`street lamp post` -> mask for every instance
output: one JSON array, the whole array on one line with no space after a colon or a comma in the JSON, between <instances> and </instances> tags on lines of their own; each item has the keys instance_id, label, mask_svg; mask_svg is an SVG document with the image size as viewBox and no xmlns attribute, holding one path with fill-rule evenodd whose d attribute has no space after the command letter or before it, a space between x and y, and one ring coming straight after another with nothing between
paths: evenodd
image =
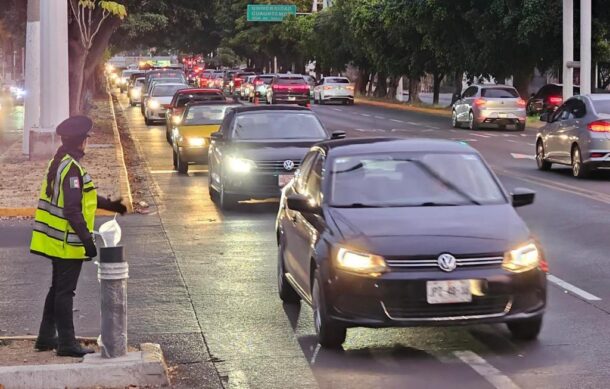
<instances>
[{"instance_id":1,"label":"street lamp post","mask_svg":"<svg viewBox=\"0 0 610 389\"><path fill-rule=\"evenodd\" d=\"M580 54L580 94L589 94L592 92L591 85L591 72L592 68L591 63L591 41L592 29L591 25L592 13L592 7L591 0L580 0L581 5L580 20Z\"/></svg>"},{"instance_id":2,"label":"street lamp post","mask_svg":"<svg viewBox=\"0 0 610 389\"><path fill-rule=\"evenodd\" d=\"M24 121L22 150L23 154L29 154L30 129L40 127L40 24L40 0L29 0L27 6L26 48L25 69L25 87L26 93L24 101Z\"/></svg>"},{"instance_id":3,"label":"street lamp post","mask_svg":"<svg viewBox=\"0 0 610 389\"><path fill-rule=\"evenodd\" d=\"M573 95L573 67L580 67L580 94L591 94L591 89L591 27L592 9L591 0L580 0L580 61L574 62L573 58L574 54L573 15L573 0L563 0L563 70L562 74L563 82L563 97L564 101Z\"/></svg>"},{"instance_id":4,"label":"street lamp post","mask_svg":"<svg viewBox=\"0 0 610 389\"><path fill-rule=\"evenodd\" d=\"M568 64L573 61L573 53L574 49L573 38L573 0L563 0L563 70L562 74L563 84L563 99L564 101L573 95L573 68Z\"/></svg>"}]
</instances>

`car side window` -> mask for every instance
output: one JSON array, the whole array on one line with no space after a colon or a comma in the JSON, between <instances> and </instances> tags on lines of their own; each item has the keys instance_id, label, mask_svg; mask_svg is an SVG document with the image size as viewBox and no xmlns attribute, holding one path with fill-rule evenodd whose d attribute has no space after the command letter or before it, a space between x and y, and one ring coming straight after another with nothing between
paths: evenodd
<instances>
[{"instance_id":1,"label":"car side window","mask_svg":"<svg viewBox=\"0 0 610 389\"><path fill-rule=\"evenodd\" d=\"M561 111L557 109L556 115L554 115L554 120L568 120L580 118L584 117L586 114L586 108L585 104L581 100L575 99L570 99L561 107Z\"/></svg>"},{"instance_id":2,"label":"car side window","mask_svg":"<svg viewBox=\"0 0 610 389\"><path fill-rule=\"evenodd\" d=\"M553 112L551 122L555 122L559 120L563 120L562 118L564 111L566 108L566 104L563 104Z\"/></svg>"},{"instance_id":3,"label":"car side window","mask_svg":"<svg viewBox=\"0 0 610 389\"><path fill-rule=\"evenodd\" d=\"M305 194L307 181L310 170L315 158L317 153L315 151L311 151L306 154L303 160L300 167L295 175L295 188L297 192L301 194Z\"/></svg>"},{"instance_id":4,"label":"car side window","mask_svg":"<svg viewBox=\"0 0 610 389\"><path fill-rule=\"evenodd\" d=\"M311 197L315 201L317 205L320 205L322 200L321 191L321 184L323 172L324 160L324 156L317 152L317 157L312 164L309 175L308 174L305 190L305 194Z\"/></svg>"},{"instance_id":5,"label":"car side window","mask_svg":"<svg viewBox=\"0 0 610 389\"><path fill-rule=\"evenodd\" d=\"M475 95L477 90L477 87L472 86L468 88L467 88L463 95L463 98L467 98L471 97Z\"/></svg>"}]
</instances>

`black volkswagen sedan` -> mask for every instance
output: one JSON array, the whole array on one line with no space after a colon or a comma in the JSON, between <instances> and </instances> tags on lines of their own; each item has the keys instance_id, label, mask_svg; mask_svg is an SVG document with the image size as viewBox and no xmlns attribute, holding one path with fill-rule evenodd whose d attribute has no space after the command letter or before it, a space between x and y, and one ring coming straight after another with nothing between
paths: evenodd
<instances>
[{"instance_id":1,"label":"black volkswagen sedan","mask_svg":"<svg viewBox=\"0 0 610 389\"><path fill-rule=\"evenodd\" d=\"M508 194L477 152L466 144L437 140L406 140L378 138L329 141L318 144L307 153L295 178L283 191L277 221L279 295L285 303L297 303L301 298L313 306L315 327L321 346L338 347L345 341L347 327L387 327L472 324L506 322L514 337L527 340L536 338L540 330L546 302L546 263L541 248L513 208L533 203L534 193L525 189L516 189L512 195Z\"/></svg>"},{"instance_id":2,"label":"black volkswagen sedan","mask_svg":"<svg viewBox=\"0 0 610 389\"><path fill-rule=\"evenodd\" d=\"M329 133L323 126L315 114L310 109L293 106L248 106L235 108L226 115L218 132L212 134L212 141L209 151L209 172L208 176L209 192L212 200L218 202L222 209L232 208L238 201L257 198L262 199L280 196L282 187L290 182L304 155L315 143L335 137L344 137L344 132Z\"/></svg>"}]
</instances>

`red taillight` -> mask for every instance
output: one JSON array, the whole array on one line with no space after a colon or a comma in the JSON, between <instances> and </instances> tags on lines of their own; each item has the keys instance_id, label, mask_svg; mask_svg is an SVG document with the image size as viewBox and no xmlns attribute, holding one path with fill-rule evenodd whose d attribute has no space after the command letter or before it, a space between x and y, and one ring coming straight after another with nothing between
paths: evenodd
<instances>
[{"instance_id":1,"label":"red taillight","mask_svg":"<svg viewBox=\"0 0 610 389\"><path fill-rule=\"evenodd\" d=\"M588 130L594 132L610 132L610 122L605 121L601 120L599 120L588 124Z\"/></svg>"},{"instance_id":2,"label":"red taillight","mask_svg":"<svg viewBox=\"0 0 610 389\"><path fill-rule=\"evenodd\" d=\"M590 152L590 157L593 158L600 158L604 157L604 156L609 153L597 152L592 152L591 154Z\"/></svg>"},{"instance_id":3,"label":"red taillight","mask_svg":"<svg viewBox=\"0 0 610 389\"><path fill-rule=\"evenodd\" d=\"M520 97L517 101L517 105L520 107L524 107L526 106L526 102L522 99Z\"/></svg>"},{"instance_id":4,"label":"red taillight","mask_svg":"<svg viewBox=\"0 0 610 389\"><path fill-rule=\"evenodd\" d=\"M549 272L549 267L547 262L545 259L541 258L539 263L539 267L542 272L547 273Z\"/></svg>"},{"instance_id":5,"label":"red taillight","mask_svg":"<svg viewBox=\"0 0 610 389\"><path fill-rule=\"evenodd\" d=\"M263 81L261 80L256 80L254 84L257 85L262 85L263 83Z\"/></svg>"},{"instance_id":6,"label":"red taillight","mask_svg":"<svg viewBox=\"0 0 610 389\"><path fill-rule=\"evenodd\" d=\"M562 103L563 99L562 97L558 96L552 96L550 97L549 98L549 102L550 104L559 105Z\"/></svg>"},{"instance_id":7,"label":"red taillight","mask_svg":"<svg viewBox=\"0 0 610 389\"><path fill-rule=\"evenodd\" d=\"M474 100L474 104L477 106L484 106L486 104L486 100L481 98L478 98Z\"/></svg>"}]
</instances>

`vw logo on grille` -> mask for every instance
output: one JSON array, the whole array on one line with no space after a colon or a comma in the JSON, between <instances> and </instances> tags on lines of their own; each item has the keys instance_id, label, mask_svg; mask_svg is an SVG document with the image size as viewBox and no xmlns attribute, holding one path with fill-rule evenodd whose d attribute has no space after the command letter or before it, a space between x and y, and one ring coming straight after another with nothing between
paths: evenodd
<instances>
[{"instance_id":1,"label":"vw logo on grille","mask_svg":"<svg viewBox=\"0 0 610 389\"><path fill-rule=\"evenodd\" d=\"M287 160L283 162L283 166L286 171L291 171L294 169L295 165L294 161L290 160Z\"/></svg>"},{"instance_id":2,"label":"vw logo on grille","mask_svg":"<svg viewBox=\"0 0 610 389\"><path fill-rule=\"evenodd\" d=\"M450 272L454 270L457 267L456 258L450 254L446 253L440 255L437 260L438 265L440 269L446 272Z\"/></svg>"}]
</instances>

